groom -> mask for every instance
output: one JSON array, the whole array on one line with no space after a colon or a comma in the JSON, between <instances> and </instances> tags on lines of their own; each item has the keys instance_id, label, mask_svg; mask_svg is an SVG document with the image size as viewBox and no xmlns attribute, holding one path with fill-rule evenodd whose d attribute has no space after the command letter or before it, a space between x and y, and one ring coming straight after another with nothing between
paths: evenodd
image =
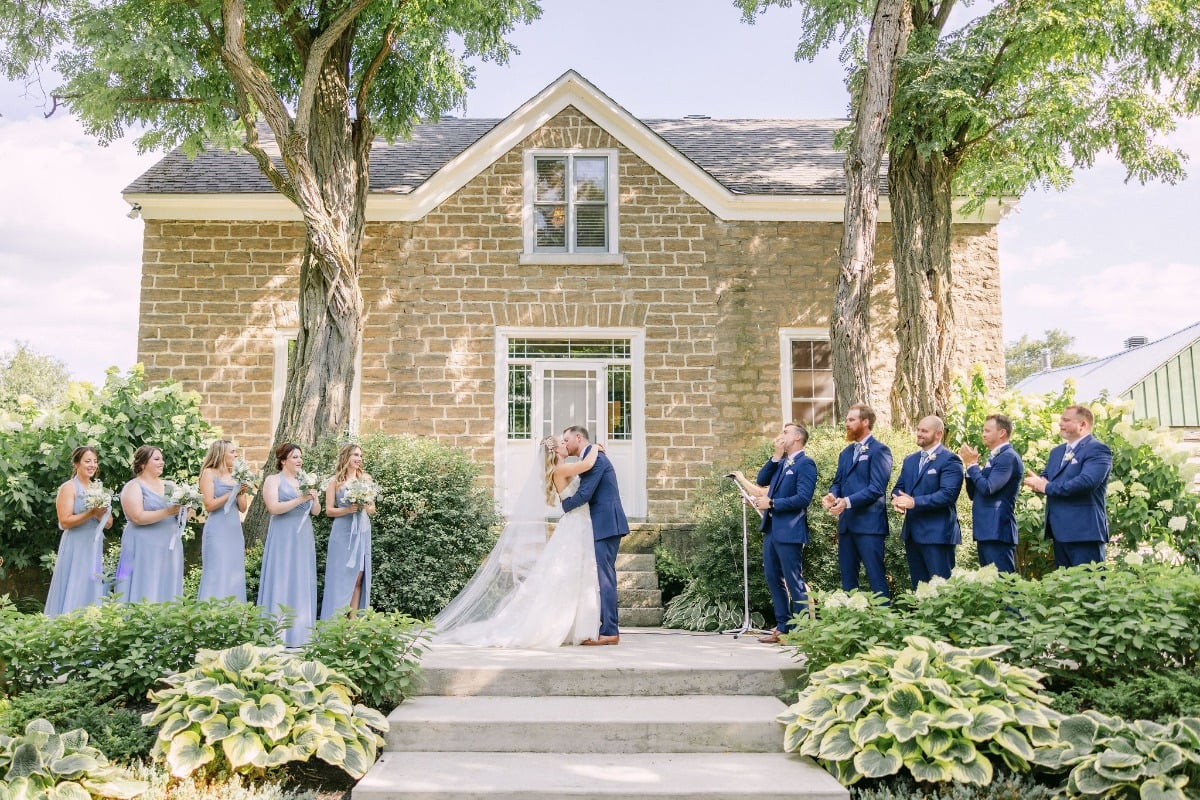
<instances>
[{"instance_id":1,"label":"groom","mask_svg":"<svg viewBox=\"0 0 1200 800\"><path fill-rule=\"evenodd\" d=\"M565 513L585 504L590 504L589 511L592 524L600 594L600 626L597 638L583 641L582 645L617 645L619 641L615 561L622 537L630 531L619 495L617 479L611 462L602 451L592 468L581 475L579 489L561 503ZM587 429L581 426L570 426L562 433L569 455L584 458L591 446Z\"/></svg>"}]
</instances>

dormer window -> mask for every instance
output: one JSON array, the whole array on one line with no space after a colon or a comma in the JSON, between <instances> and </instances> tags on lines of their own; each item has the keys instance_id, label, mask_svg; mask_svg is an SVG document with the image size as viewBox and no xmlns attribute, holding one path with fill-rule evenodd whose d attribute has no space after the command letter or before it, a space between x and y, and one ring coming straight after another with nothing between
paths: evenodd
<instances>
[{"instance_id":1,"label":"dormer window","mask_svg":"<svg viewBox=\"0 0 1200 800\"><path fill-rule=\"evenodd\" d=\"M618 253L616 237L617 223L616 150L580 150L576 151L529 151L526 155L526 256L533 255L536 261L545 260L541 256L570 262L600 257L607 262Z\"/></svg>"}]
</instances>

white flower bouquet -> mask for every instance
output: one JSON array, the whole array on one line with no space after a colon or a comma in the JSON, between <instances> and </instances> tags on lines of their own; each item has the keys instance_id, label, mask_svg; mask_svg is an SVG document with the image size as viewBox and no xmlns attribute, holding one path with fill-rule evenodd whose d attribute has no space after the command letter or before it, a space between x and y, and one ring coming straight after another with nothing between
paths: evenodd
<instances>
[{"instance_id":1,"label":"white flower bouquet","mask_svg":"<svg viewBox=\"0 0 1200 800\"><path fill-rule=\"evenodd\" d=\"M374 503L381 494L381 486L371 479L364 477L349 479L344 485L346 502L350 504L368 505Z\"/></svg>"},{"instance_id":2,"label":"white flower bouquet","mask_svg":"<svg viewBox=\"0 0 1200 800\"><path fill-rule=\"evenodd\" d=\"M260 476L257 472L253 470L245 460L239 458L234 461L232 469L232 478L239 488L243 485L249 486L248 492L252 494L256 491L259 485Z\"/></svg>"},{"instance_id":3,"label":"white flower bouquet","mask_svg":"<svg viewBox=\"0 0 1200 800\"><path fill-rule=\"evenodd\" d=\"M203 497L196 484L186 483L164 482L165 496L169 504L177 504L186 509L203 510Z\"/></svg>"},{"instance_id":4,"label":"white flower bouquet","mask_svg":"<svg viewBox=\"0 0 1200 800\"><path fill-rule=\"evenodd\" d=\"M93 481L85 491L84 496L85 501L84 510L89 511L98 508L111 508L113 505L113 496L100 481Z\"/></svg>"},{"instance_id":5,"label":"white flower bouquet","mask_svg":"<svg viewBox=\"0 0 1200 800\"><path fill-rule=\"evenodd\" d=\"M318 475L299 470L297 474L297 482L301 493L305 493L312 489L320 489L322 485L325 481Z\"/></svg>"}]
</instances>

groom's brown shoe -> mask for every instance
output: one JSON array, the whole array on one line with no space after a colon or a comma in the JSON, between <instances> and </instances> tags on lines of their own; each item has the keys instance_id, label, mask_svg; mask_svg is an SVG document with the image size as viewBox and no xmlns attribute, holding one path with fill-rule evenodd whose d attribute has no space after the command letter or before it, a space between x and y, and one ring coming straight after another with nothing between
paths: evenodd
<instances>
[{"instance_id":1,"label":"groom's brown shoe","mask_svg":"<svg viewBox=\"0 0 1200 800\"><path fill-rule=\"evenodd\" d=\"M582 641L580 645L587 646L619 645L619 635L600 635L595 638Z\"/></svg>"}]
</instances>

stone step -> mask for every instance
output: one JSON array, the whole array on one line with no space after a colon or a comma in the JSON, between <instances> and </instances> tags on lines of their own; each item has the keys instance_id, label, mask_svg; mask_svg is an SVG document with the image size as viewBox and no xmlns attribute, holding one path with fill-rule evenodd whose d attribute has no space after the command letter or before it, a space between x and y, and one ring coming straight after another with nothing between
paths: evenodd
<instances>
[{"instance_id":1,"label":"stone step","mask_svg":"<svg viewBox=\"0 0 1200 800\"><path fill-rule=\"evenodd\" d=\"M645 571L654 572L656 568L655 565L655 556L650 553L618 553L616 560L616 569L619 571Z\"/></svg>"},{"instance_id":2,"label":"stone step","mask_svg":"<svg viewBox=\"0 0 1200 800\"><path fill-rule=\"evenodd\" d=\"M662 592L658 589L618 589L618 608L662 608Z\"/></svg>"},{"instance_id":3,"label":"stone step","mask_svg":"<svg viewBox=\"0 0 1200 800\"><path fill-rule=\"evenodd\" d=\"M505 752L550 753L566 750L579 753L776 752L782 749L783 725L774 718L787 707L773 696L549 696L536 698L492 696L456 697L414 696L396 708L389 716L390 731L385 735L387 751Z\"/></svg>"},{"instance_id":4,"label":"stone step","mask_svg":"<svg viewBox=\"0 0 1200 800\"><path fill-rule=\"evenodd\" d=\"M658 590L659 586L657 573L652 571L617 571L617 589L635 589Z\"/></svg>"},{"instance_id":5,"label":"stone step","mask_svg":"<svg viewBox=\"0 0 1200 800\"><path fill-rule=\"evenodd\" d=\"M686 800L847 800L849 794L834 778L809 760L778 753L633 754L479 753L412 752L384 752L376 765L353 789L352 800L545 800L563 798L574 800Z\"/></svg>"},{"instance_id":6,"label":"stone step","mask_svg":"<svg viewBox=\"0 0 1200 800\"><path fill-rule=\"evenodd\" d=\"M664 610L660 607L655 608L618 608L618 624L623 627L661 627L664 616Z\"/></svg>"},{"instance_id":7,"label":"stone step","mask_svg":"<svg viewBox=\"0 0 1200 800\"><path fill-rule=\"evenodd\" d=\"M420 695L457 696L485 695L538 697L552 695L606 696L665 695L749 695L782 696L797 687L802 675L800 667L783 648L760 645L751 638L738 639L714 634L689 634L623 627L620 644L614 647L562 647L548 651L513 650L434 644L421 661L422 684L415 691Z\"/></svg>"}]
</instances>

